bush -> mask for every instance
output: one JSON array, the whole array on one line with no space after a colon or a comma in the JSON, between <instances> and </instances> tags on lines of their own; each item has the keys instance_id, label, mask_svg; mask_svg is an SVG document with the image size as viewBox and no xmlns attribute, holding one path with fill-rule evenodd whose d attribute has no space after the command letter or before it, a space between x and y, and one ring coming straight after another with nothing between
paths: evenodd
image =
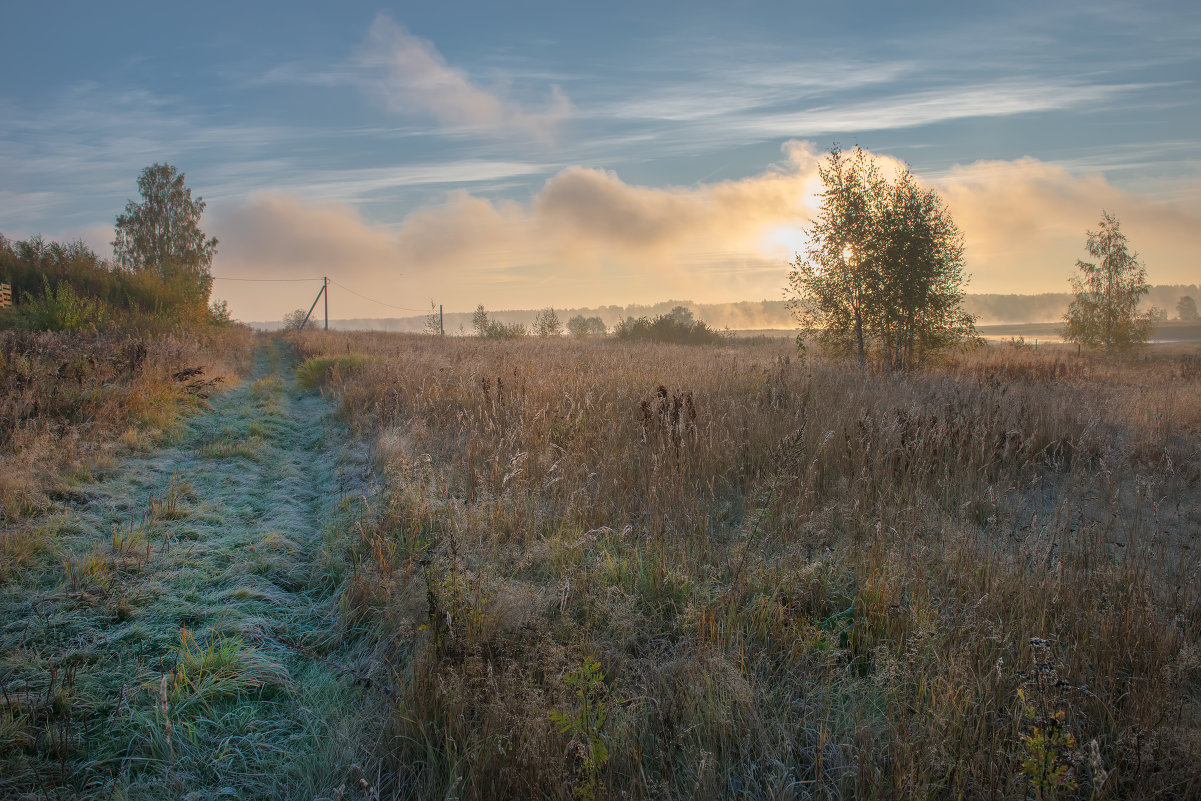
<instances>
[{"instance_id":1,"label":"bush","mask_svg":"<svg viewBox=\"0 0 1201 801\"><path fill-rule=\"evenodd\" d=\"M528 336L528 332L524 324L518 322L506 323L493 320L488 323L484 331L484 337L492 339L521 339Z\"/></svg>"},{"instance_id":2,"label":"bush","mask_svg":"<svg viewBox=\"0 0 1201 801\"><path fill-rule=\"evenodd\" d=\"M567 322L567 330L573 336L578 338L601 337L607 335L607 327L601 318L595 316L586 318L582 315L576 315Z\"/></svg>"},{"instance_id":3,"label":"bush","mask_svg":"<svg viewBox=\"0 0 1201 801\"><path fill-rule=\"evenodd\" d=\"M538 313L534 326L534 332L540 337L560 336L562 332L562 325L557 315L552 307L547 307Z\"/></svg>"},{"instance_id":4,"label":"bush","mask_svg":"<svg viewBox=\"0 0 1201 801\"><path fill-rule=\"evenodd\" d=\"M676 314L668 314L649 319L645 317L635 318L629 317L614 328L614 337L622 341L643 341L682 344L715 345L724 344L727 340L727 335L713 329L702 321L689 321Z\"/></svg>"},{"instance_id":5,"label":"bush","mask_svg":"<svg viewBox=\"0 0 1201 801\"><path fill-rule=\"evenodd\" d=\"M19 327L35 331L58 330L101 330L109 317L106 305L99 299L79 295L68 281L62 280L52 289L48 278L43 275L43 292L38 298L28 294L24 303L17 307L14 316Z\"/></svg>"}]
</instances>

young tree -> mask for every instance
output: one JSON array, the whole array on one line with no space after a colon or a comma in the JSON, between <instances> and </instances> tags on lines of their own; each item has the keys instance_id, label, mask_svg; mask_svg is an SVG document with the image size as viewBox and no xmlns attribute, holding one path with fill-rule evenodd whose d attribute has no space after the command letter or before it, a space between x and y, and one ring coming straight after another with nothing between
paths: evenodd
<instances>
[{"instance_id":1,"label":"young tree","mask_svg":"<svg viewBox=\"0 0 1201 801\"><path fill-rule=\"evenodd\" d=\"M1180 298L1177 304L1177 311L1178 319L1182 321L1195 321L1199 319L1198 310L1196 302L1191 296L1185 295Z\"/></svg>"},{"instance_id":2,"label":"young tree","mask_svg":"<svg viewBox=\"0 0 1201 801\"><path fill-rule=\"evenodd\" d=\"M430 304L430 311L425 317L424 322L423 333L434 335L439 335L443 334L443 324L441 311L437 304L431 299Z\"/></svg>"},{"instance_id":3,"label":"young tree","mask_svg":"<svg viewBox=\"0 0 1201 801\"><path fill-rule=\"evenodd\" d=\"M283 317L283 330L288 331L296 331L301 329L305 322L307 314L304 309L296 309L286 313Z\"/></svg>"},{"instance_id":4,"label":"young tree","mask_svg":"<svg viewBox=\"0 0 1201 801\"><path fill-rule=\"evenodd\" d=\"M889 369L900 369L917 364L925 354L975 335L973 318L961 308L964 297L964 239L935 190L920 187L911 173L904 169L886 190L886 201L880 223L881 235L878 292L875 296L876 306L870 325L879 342L884 363Z\"/></svg>"},{"instance_id":5,"label":"young tree","mask_svg":"<svg viewBox=\"0 0 1201 801\"><path fill-rule=\"evenodd\" d=\"M118 268L137 273L151 272L179 291L186 306L197 307L201 313L206 311L212 280L209 270L216 251L217 239L205 235L198 224L206 205L201 197L193 200L190 189L185 186L185 175L170 165L157 163L144 169L137 180L143 202L128 201L124 213L118 216L115 227L114 260Z\"/></svg>"},{"instance_id":6,"label":"young tree","mask_svg":"<svg viewBox=\"0 0 1201 801\"><path fill-rule=\"evenodd\" d=\"M1121 232L1118 218L1103 210L1098 231L1086 231L1086 250L1098 263L1077 260L1076 266L1082 275L1072 277L1071 282L1075 296L1065 317L1064 339L1091 347L1103 346L1107 352L1126 350L1145 343L1154 325L1154 313L1139 313L1137 309L1140 299L1149 292L1150 287L1146 280L1146 268L1138 259L1138 254L1129 250L1127 237Z\"/></svg>"},{"instance_id":7,"label":"young tree","mask_svg":"<svg viewBox=\"0 0 1201 801\"><path fill-rule=\"evenodd\" d=\"M692 311L688 308L681 305L677 305L667 314L677 321L680 325L687 326L691 326L696 322Z\"/></svg>"},{"instance_id":8,"label":"young tree","mask_svg":"<svg viewBox=\"0 0 1201 801\"><path fill-rule=\"evenodd\" d=\"M826 345L837 350L853 350L861 367L865 366L869 334L869 315L874 304L873 294L880 283L878 266L879 220L882 215L884 183L874 162L858 147L846 158L836 145L818 171L824 187L820 211L809 231L810 245L803 259L799 254L789 277L794 312L805 327L819 330Z\"/></svg>"},{"instance_id":9,"label":"young tree","mask_svg":"<svg viewBox=\"0 0 1201 801\"><path fill-rule=\"evenodd\" d=\"M809 231L810 245L804 255L798 255L789 276L790 306L806 332L814 332L829 349L854 353L862 368L873 350L888 369L899 369L920 363L925 354L975 335L973 318L962 309L964 286L963 237L937 193L919 186L909 170L902 170L891 183L883 178L875 162L858 147L848 156L835 146L819 171L824 187L820 209Z\"/></svg>"},{"instance_id":10,"label":"young tree","mask_svg":"<svg viewBox=\"0 0 1201 801\"><path fill-rule=\"evenodd\" d=\"M537 336L544 337L560 336L562 331L562 325L552 306L538 312L534 326L534 330Z\"/></svg>"},{"instance_id":11,"label":"young tree","mask_svg":"<svg viewBox=\"0 0 1201 801\"><path fill-rule=\"evenodd\" d=\"M489 324L489 319L486 311L483 305L479 304L472 317L472 326L478 336L483 337L487 336Z\"/></svg>"}]
</instances>

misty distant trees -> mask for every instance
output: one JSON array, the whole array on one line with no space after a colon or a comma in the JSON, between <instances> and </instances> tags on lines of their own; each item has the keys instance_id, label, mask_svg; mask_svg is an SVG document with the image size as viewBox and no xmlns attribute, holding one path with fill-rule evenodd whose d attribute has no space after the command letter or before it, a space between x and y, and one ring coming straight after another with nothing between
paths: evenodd
<instances>
[{"instance_id":1,"label":"misty distant trees","mask_svg":"<svg viewBox=\"0 0 1201 801\"><path fill-rule=\"evenodd\" d=\"M561 323L557 315L552 307L547 307L539 312L535 320L534 327L534 333L540 337L556 337L561 335L563 328Z\"/></svg>"},{"instance_id":2,"label":"misty distant trees","mask_svg":"<svg viewBox=\"0 0 1201 801\"><path fill-rule=\"evenodd\" d=\"M567 330L570 335L577 338L604 337L607 333L607 326L600 317L594 316L586 318L582 315L575 315L567 322Z\"/></svg>"},{"instance_id":3,"label":"misty distant trees","mask_svg":"<svg viewBox=\"0 0 1201 801\"><path fill-rule=\"evenodd\" d=\"M1071 282L1075 296L1064 319L1065 323L1063 334L1065 340L1091 347L1104 347L1107 352L1126 350L1145 343L1154 327L1157 310L1142 313L1138 312L1138 303L1150 288L1146 280L1146 268L1130 248L1127 237L1120 231L1120 221L1113 215L1103 210L1098 230L1086 232L1086 251L1096 262L1077 260L1076 266L1080 274L1072 277Z\"/></svg>"},{"instance_id":4,"label":"misty distant trees","mask_svg":"<svg viewBox=\"0 0 1201 801\"><path fill-rule=\"evenodd\" d=\"M1177 315L1179 320L1184 321L1197 321L1199 317L1197 305L1195 301L1191 296L1185 295L1180 298L1177 304Z\"/></svg>"},{"instance_id":5,"label":"misty distant trees","mask_svg":"<svg viewBox=\"0 0 1201 801\"><path fill-rule=\"evenodd\" d=\"M810 247L798 256L789 275L790 307L806 333L814 335L829 349L855 355L862 368L870 357L876 358L888 369L903 369L920 363L928 353L975 336L974 319L964 309L964 239L941 198L934 190L922 188L908 169L901 169L892 181L885 179L873 159L857 146L848 156L835 146L818 171L824 187L819 212L809 230Z\"/></svg>"},{"instance_id":6,"label":"misty distant trees","mask_svg":"<svg viewBox=\"0 0 1201 801\"><path fill-rule=\"evenodd\" d=\"M483 305L479 304L473 314L472 321L472 327L478 337L493 339L521 339L528 335L527 329L522 323L516 322L507 324L502 322L490 319Z\"/></svg>"}]
</instances>

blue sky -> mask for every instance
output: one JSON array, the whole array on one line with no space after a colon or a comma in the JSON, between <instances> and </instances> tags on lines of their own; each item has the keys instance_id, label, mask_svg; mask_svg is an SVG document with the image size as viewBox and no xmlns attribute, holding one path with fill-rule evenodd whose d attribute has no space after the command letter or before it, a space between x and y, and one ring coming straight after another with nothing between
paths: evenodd
<instances>
[{"instance_id":1,"label":"blue sky","mask_svg":"<svg viewBox=\"0 0 1201 801\"><path fill-rule=\"evenodd\" d=\"M189 185L210 204L203 225L222 240L213 273L233 277L330 275L371 298L340 297L337 316L386 316L436 300L456 309L653 301L672 297L706 301L778 298L813 202L815 162L832 142L861 145L886 160L900 160L944 193L966 236L974 291L1063 291L1087 229L1106 208L1118 214L1156 283L1197 282L1201 210L1201 10L1184 3L938 4L568 4L243 4L6 4L6 46L0 54L0 231L10 237L82 238L102 250L143 166L165 160L187 173ZM219 281L216 289L243 319L272 318L300 304L309 290Z\"/></svg>"}]
</instances>

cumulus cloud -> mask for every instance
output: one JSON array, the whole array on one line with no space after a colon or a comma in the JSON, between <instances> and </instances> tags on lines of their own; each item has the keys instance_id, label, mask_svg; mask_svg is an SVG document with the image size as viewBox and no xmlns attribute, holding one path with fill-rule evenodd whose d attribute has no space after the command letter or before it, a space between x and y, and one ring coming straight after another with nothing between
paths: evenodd
<instances>
[{"instance_id":1,"label":"cumulus cloud","mask_svg":"<svg viewBox=\"0 0 1201 801\"><path fill-rule=\"evenodd\" d=\"M428 115L444 125L503 135L528 134L542 140L551 139L559 125L571 114L571 104L558 86L552 86L548 100L539 107L531 108L507 96L503 91L479 86L460 70L451 66L430 41L416 36L386 16L380 14L372 24L360 56L362 63L383 75L376 85L377 93L389 107L400 112L417 111Z\"/></svg>"},{"instance_id":2,"label":"cumulus cloud","mask_svg":"<svg viewBox=\"0 0 1201 801\"><path fill-rule=\"evenodd\" d=\"M571 166L550 177L528 203L489 200L464 192L453 193L441 204L416 210L393 229L367 223L348 205L311 205L283 195L261 195L218 211L219 273L289 276L329 274L388 304L421 308L433 297L451 309L469 309L481 301L491 308L657 301L667 297L686 297L701 303L780 297L792 255L804 247L803 230L816 206L817 167L823 157L810 143L789 142L782 162L748 178L682 187L658 188L628 184L611 171ZM1194 253L1201 249L1199 204L1175 207L1113 187L1100 176L1078 177L1055 165L1024 158L1014 162L983 162L957 167L937 181L966 237L971 292L1064 292L1087 228L1096 226L1102 207L1118 214L1135 247L1145 255L1152 283L1195 281ZM260 314L244 310L230 298L237 314L267 320L295 307L270 297L273 307L247 294L243 299L265 310ZM389 308L346 297L347 310L335 316L394 316Z\"/></svg>"},{"instance_id":3,"label":"cumulus cloud","mask_svg":"<svg viewBox=\"0 0 1201 801\"><path fill-rule=\"evenodd\" d=\"M576 299L608 303L658 300L660 295L685 293L697 300L727 300L731 294L778 297L784 261L779 253L764 251L764 234L783 224L797 225L806 221L819 157L810 145L795 144L788 147L786 163L745 179L687 187L653 188L628 184L609 171L572 166L551 177L529 203L491 201L461 191L450 194L444 203L414 211L394 230L366 223L349 205L308 205L288 195L258 194L244 203L224 205L214 213L221 244L217 265L222 273L285 277L331 273L360 288L388 287L374 297L393 304L419 306L432 296L454 308L469 308L482 301L493 307L568 303ZM240 311L240 304L252 301L249 290L230 302L239 314L257 319L280 314L260 295L262 314ZM387 309L356 301L357 314L389 315Z\"/></svg>"},{"instance_id":4,"label":"cumulus cloud","mask_svg":"<svg viewBox=\"0 0 1201 801\"><path fill-rule=\"evenodd\" d=\"M221 201L211 204L213 233L220 239L212 273L223 277L214 283L213 297L227 300L236 318L247 320L277 320L290 310L309 307L320 284L297 280L325 276L363 287L381 297L398 297L403 264L395 237L388 230L366 223L351 206L335 203L309 205L294 197L273 193L259 193L241 201ZM386 307L365 303L355 307L354 315L395 316ZM224 277L243 279L271 279L271 283L240 280L224 280ZM343 316L352 316L349 307L343 306Z\"/></svg>"},{"instance_id":5,"label":"cumulus cloud","mask_svg":"<svg viewBox=\"0 0 1201 801\"><path fill-rule=\"evenodd\" d=\"M1065 291L1076 260L1084 255L1085 230L1096 229L1103 209L1116 214L1133 247L1143 256L1151 283L1192 283L1196 275L1196 255L1201 246L1201 187L1194 187L1193 202L1179 203L1114 187L1100 174L1076 176L1060 166L1025 157L1015 161L983 161L956 167L936 182L966 238L969 269L973 273L972 292L1024 293Z\"/></svg>"}]
</instances>

